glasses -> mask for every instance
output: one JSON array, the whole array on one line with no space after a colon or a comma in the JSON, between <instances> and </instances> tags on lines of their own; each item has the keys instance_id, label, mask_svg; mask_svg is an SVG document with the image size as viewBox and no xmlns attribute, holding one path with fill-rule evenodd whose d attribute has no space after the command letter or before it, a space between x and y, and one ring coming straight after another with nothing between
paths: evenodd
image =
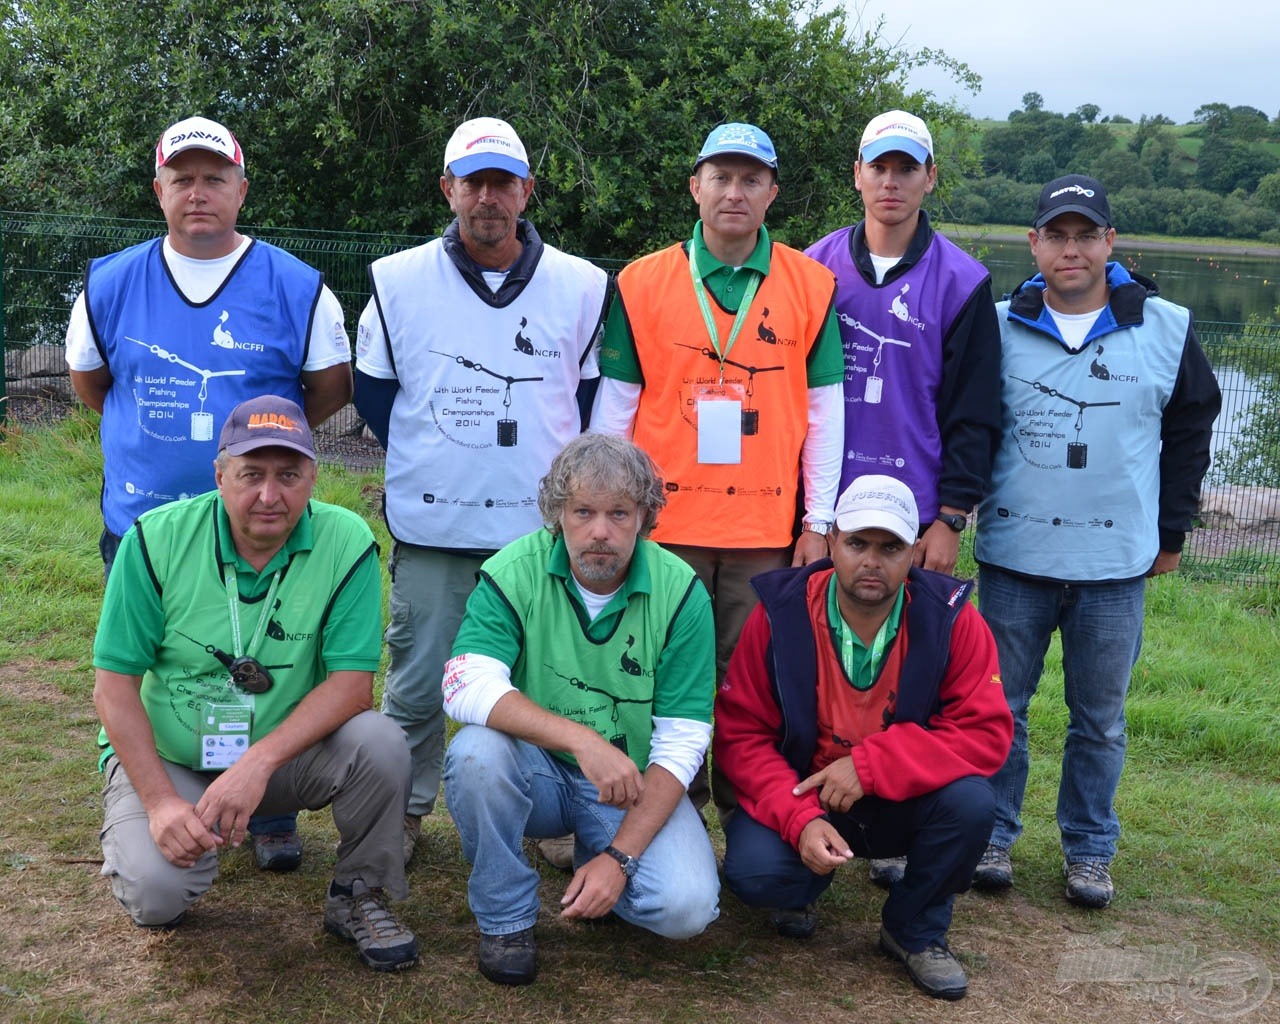
<instances>
[{"instance_id":1,"label":"glasses","mask_svg":"<svg viewBox=\"0 0 1280 1024\"><path fill-rule=\"evenodd\" d=\"M1037 236L1042 244L1052 249L1065 249L1068 243L1074 242L1078 250L1082 251L1094 248L1104 242L1109 232L1105 229L1099 231L1070 235L1055 231L1045 232L1037 231Z\"/></svg>"}]
</instances>

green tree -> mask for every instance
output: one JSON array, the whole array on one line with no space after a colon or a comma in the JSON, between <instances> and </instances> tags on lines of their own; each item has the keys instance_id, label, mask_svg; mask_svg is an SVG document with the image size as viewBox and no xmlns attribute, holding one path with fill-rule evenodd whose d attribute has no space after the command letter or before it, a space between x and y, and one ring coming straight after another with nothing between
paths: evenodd
<instances>
[{"instance_id":1,"label":"green tree","mask_svg":"<svg viewBox=\"0 0 1280 1024\"><path fill-rule=\"evenodd\" d=\"M440 0L262 0L238 4L205 4L190 0L10 0L0 16L0 191L7 206L155 218L150 147L164 125L196 111L226 121L246 146L250 190L244 221L264 225L435 233L450 219L438 186L444 143L458 122L481 113L508 117L527 143L538 184L530 214L548 240L589 255L628 257L687 234L695 213L686 185L693 157L710 127L723 120L753 120L771 133L780 153L782 191L768 221L781 239L803 243L859 214L849 169L861 130L871 115L895 105L928 119L951 167L965 166L968 118L955 107L908 88L908 74L919 65L943 66L970 92L979 82L969 69L935 50L907 51L882 38L881 25L851 26L840 10L823 10L817 0L517 0L479 6Z\"/></svg>"},{"instance_id":2,"label":"green tree","mask_svg":"<svg viewBox=\"0 0 1280 1024\"><path fill-rule=\"evenodd\" d=\"M1272 172L1260 179L1254 194L1255 200L1266 208L1280 214L1280 172Z\"/></svg>"},{"instance_id":3,"label":"green tree","mask_svg":"<svg viewBox=\"0 0 1280 1024\"><path fill-rule=\"evenodd\" d=\"M1102 109L1097 104L1087 103L1077 107L1075 113L1085 122L1091 124L1095 123Z\"/></svg>"},{"instance_id":4,"label":"green tree","mask_svg":"<svg viewBox=\"0 0 1280 1024\"><path fill-rule=\"evenodd\" d=\"M1202 147L1196 163L1196 185L1222 196L1239 189L1249 194L1254 191L1262 177L1280 168L1280 160L1256 144L1247 144L1224 138L1220 138Z\"/></svg>"},{"instance_id":5,"label":"green tree","mask_svg":"<svg viewBox=\"0 0 1280 1024\"><path fill-rule=\"evenodd\" d=\"M1023 110L1027 112L1034 112L1042 110L1044 106L1044 100L1042 95L1038 92L1031 91L1023 94L1021 99L1023 106Z\"/></svg>"}]
</instances>

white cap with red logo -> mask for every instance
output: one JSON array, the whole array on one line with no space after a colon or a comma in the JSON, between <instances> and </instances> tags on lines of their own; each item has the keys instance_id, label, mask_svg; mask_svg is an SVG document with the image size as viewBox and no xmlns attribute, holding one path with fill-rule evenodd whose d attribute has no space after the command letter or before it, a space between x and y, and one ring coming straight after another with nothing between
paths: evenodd
<instances>
[{"instance_id":1,"label":"white cap with red logo","mask_svg":"<svg viewBox=\"0 0 1280 1024\"><path fill-rule=\"evenodd\" d=\"M202 116L193 116L171 125L161 136L156 148L156 171L164 166L180 153L189 149L198 148L218 154L232 164L244 168L245 164L243 152L235 136L222 124Z\"/></svg>"},{"instance_id":2,"label":"white cap with red logo","mask_svg":"<svg viewBox=\"0 0 1280 1024\"><path fill-rule=\"evenodd\" d=\"M466 121L455 130L446 147L444 161L445 170L460 178L487 169L495 169L507 172L526 180L529 176L529 165L525 148L515 130L505 121L490 117L481 117Z\"/></svg>"}]
</instances>

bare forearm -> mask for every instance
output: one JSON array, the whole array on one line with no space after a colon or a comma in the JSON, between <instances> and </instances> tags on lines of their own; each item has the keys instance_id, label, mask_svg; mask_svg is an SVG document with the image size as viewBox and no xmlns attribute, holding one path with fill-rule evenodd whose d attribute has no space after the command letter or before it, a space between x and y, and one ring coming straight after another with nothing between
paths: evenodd
<instances>
[{"instance_id":1,"label":"bare forearm","mask_svg":"<svg viewBox=\"0 0 1280 1024\"><path fill-rule=\"evenodd\" d=\"M667 821L679 802L685 795L686 789L672 773L658 765L651 765L644 774L645 785L641 797L625 816L614 839L613 845L621 851L635 857L640 856Z\"/></svg>"},{"instance_id":2,"label":"bare forearm","mask_svg":"<svg viewBox=\"0 0 1280 1024\"><path fill-rule=\"evenodd\" d=\"M110 743L148 813L162 801L177 796L157 750L153 731L140 698L140 677L124 675L99 668L95 672L94 705Z\"/></svg>"},{"instance_id":3,"label":"bare forearm","mask_svg":"<svg viewBox=\"0 0 1280 1024\"><path fill-rule=\"evenodd\" d=\"M300 702L283 722L255 743L246 754L269 772L276 770L362 712L372 707L372 673L359 671L337 671L332 673Z\"/></svg>"}]
</instances>

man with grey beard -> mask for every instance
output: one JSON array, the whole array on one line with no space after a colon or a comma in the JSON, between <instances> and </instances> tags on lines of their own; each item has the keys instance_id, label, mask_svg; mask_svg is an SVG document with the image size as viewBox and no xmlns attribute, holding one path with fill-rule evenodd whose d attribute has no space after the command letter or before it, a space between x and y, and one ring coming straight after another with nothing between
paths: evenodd
<instances>
[{"instance_id":1,"label":"man with grey beard","mask_svg":"<svg viewBox=\"0 0 1280 1024\"><path fill-rule=\"evenodd\" d=\"M647 538L665 501L663 482L649 456L624 438L587 433L573 440L556 457L539 487L538 503L545 527L510 543L483 564L446 667L443 689L445 712L464 726L452 740L445 758L445 796L470 863L469 902L480 928L479 970L497 984L528 984L535 978L539 874L524 855L523 839L575 834L574 873L561 902L561 917L573 921L615 915L667 938L692 938L718 916L718 871L706 831L686 792L710 740L715 671L710 597L688 564Z\"/></svg>"}]
</instances>

